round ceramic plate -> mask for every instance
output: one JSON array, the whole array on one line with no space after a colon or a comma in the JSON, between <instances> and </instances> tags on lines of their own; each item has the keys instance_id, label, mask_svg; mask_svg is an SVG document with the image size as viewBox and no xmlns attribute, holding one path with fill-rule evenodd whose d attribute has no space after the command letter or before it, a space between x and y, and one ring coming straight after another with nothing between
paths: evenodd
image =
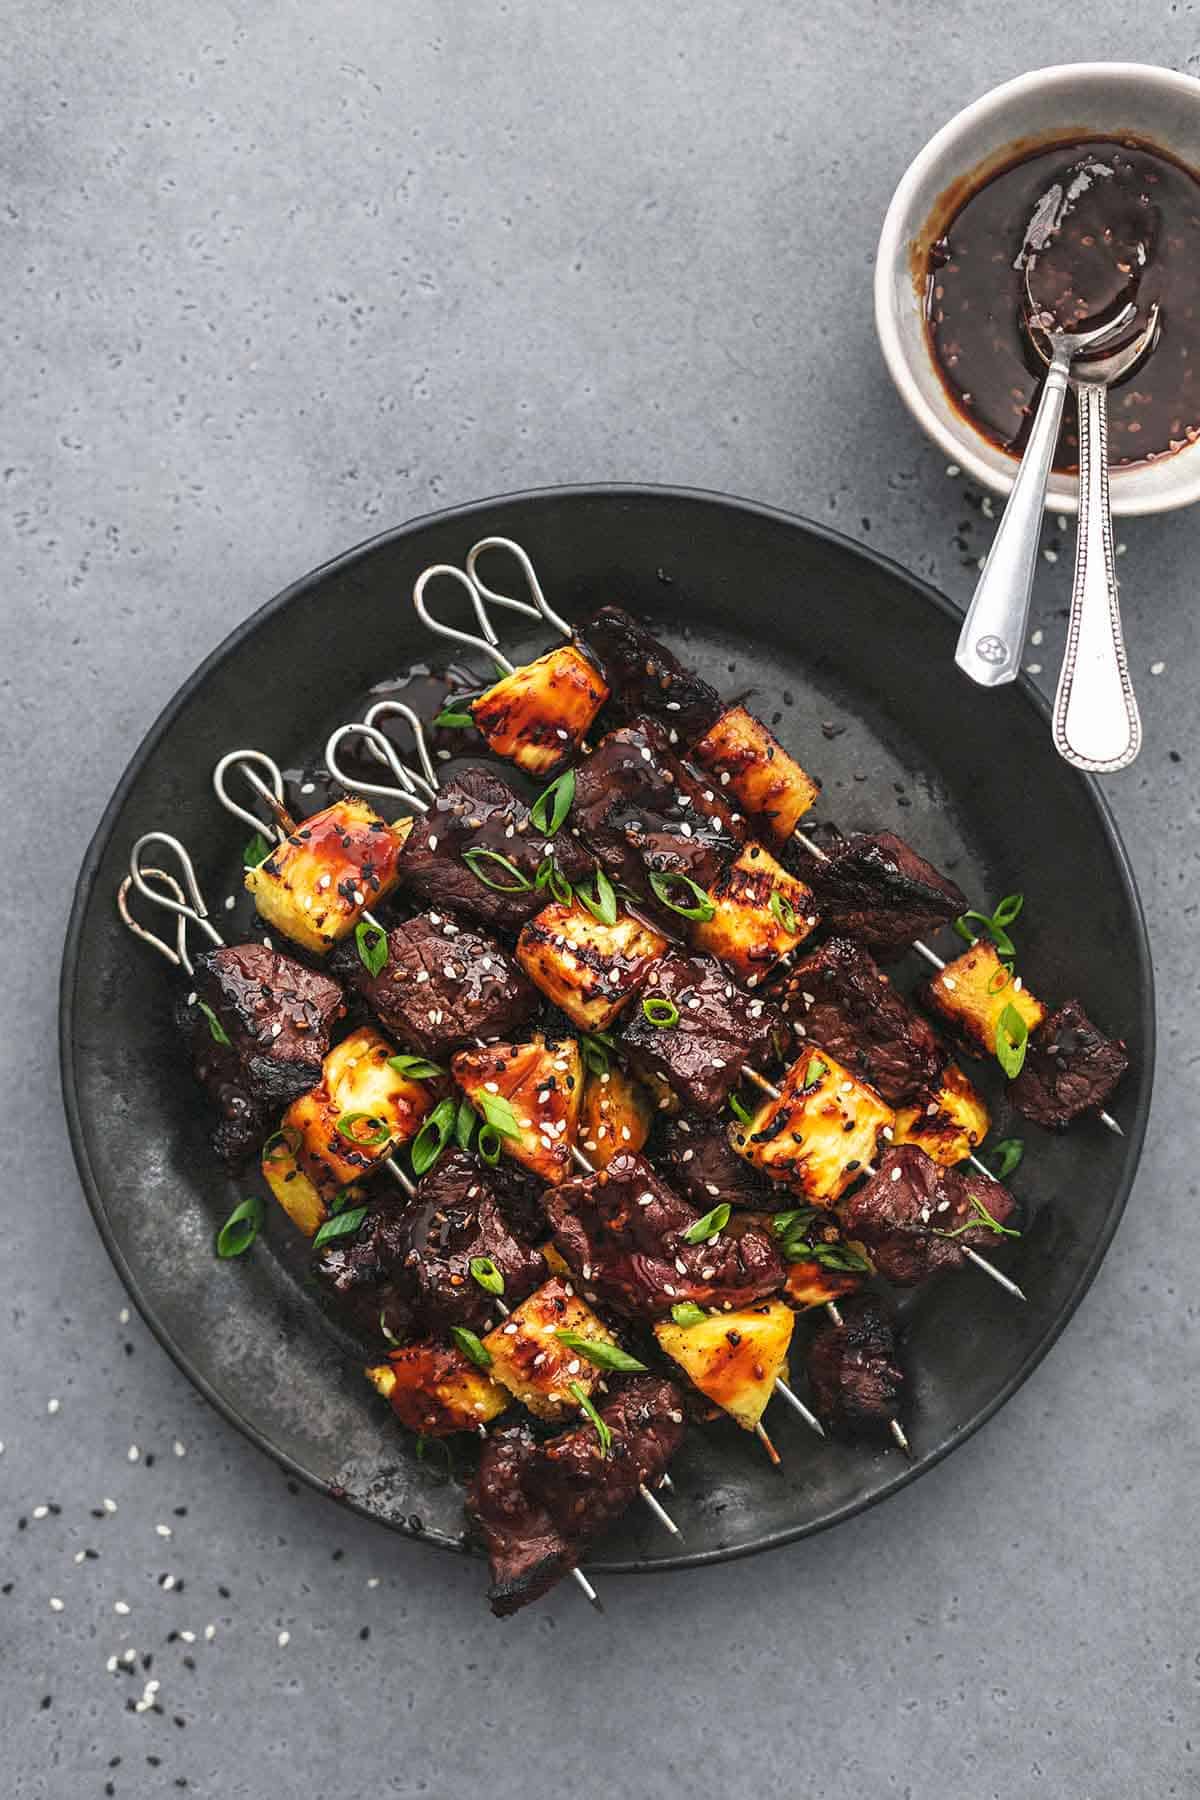
<instances>
[{"instance_id":1,"label":"round ceramic plate","mask_svg":"<svg viewBox=\"0 0 1200 1800\"><path fill-rule=\"evenodd\" d=\"M1149 1107L1153 1052L1152 976L1143 919L1128 863L1097 784L1072 772L1052 750L1045 706L1025 682L985 696L952 668L958 616L945 600L894 565L806 521L718 496L656 488L558 489L509 497L416 521L359 548L299 581L240 626L179 691L136 752L102 820L81 872L66 943L61 997L61 1049L68 1121L84 1188L106 1246L147 1322L187 1374L228 1418L290 1471L386 1525L456 1549L462 1542L461 1492L416 1452L362 1376L363 1352L332 1323L306 1276L305 1246L276 1207L254 1252L237 1262L215 1260L212 1234L249 1184L226 1180L206 1143L208 1116L170 1022L176 975L118 925L112 902L135 838L155 826L177 833L192 849L213 914L232 942L251 929L251 913L222 904L240 891L242 831L212 800L210 771L225 749L256 744L287 767L311 765L334 724L359 716L366 691L432 651L408 601L416 575L430 562L462 562L471 543L490 533L514 537L530 551L552 605L573 621L613 600L635 611L728 696L745 696L824 785L816 815L848 829L893 828L955 877L977 906L1022 888L1021 971L1045 1000L1080 996L1103 1028L1128 1040L1133 1067L1114 1104L1127 1132L1122 1141L1091 1119L1059 1138L1015 1122L1028 1148L1013 1185L1030 1212L1025 1236L996 1254L1030 1297L1023 1307L973 1270L940 1279L908 1296L904 1307L912 1396L910 1465L896 1451L817 1442L778 1400L767 1419L785 1461L782 1475L769 1468L754 1438L727 1423L692 1431L673 1468L683 1552L638 1508L597 1550L596 1569L645 1570L725 1558L786 1541L839 1521L914 1479L979 1426L1014 1392L1058 1336L1096 1273L1130 1189ZM539 653L547 640L508 613L496 617L514 661ZM995 1106L995 1135L1009 1131L999 1071L971 1068ZM800 1387L806 1324L801 1320L792 1357ZM896 979L909 986L919 971L901 964Z\"/></svg>"}]
</instances>

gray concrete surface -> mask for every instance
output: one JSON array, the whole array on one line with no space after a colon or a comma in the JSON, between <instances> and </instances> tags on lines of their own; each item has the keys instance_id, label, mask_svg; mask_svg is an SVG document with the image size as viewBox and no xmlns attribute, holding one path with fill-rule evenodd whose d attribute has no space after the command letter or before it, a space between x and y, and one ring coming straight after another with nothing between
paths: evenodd
<instances>
[{"instance_id":1,"label":"gray concrete surface","mask_svg":"<svg viewBox=\"0 0 1200 1800\"><path fill-rule=\"evenodd\" d=\"M990 1427L916 1488L833 1535L747 1563L614 1586L608 1620L597 1625L567 1591L502 1632L482 1611L478 1569L389 1538L287 1483L194 1395L125 1305L82 1203L59 1114L54 1029L58 948L78 858L131 748L178 683L228 628L290 578L373 530L435 506L527 484L605 478L690 482L768 499L862 535L965 600L973 577L954 541L964 497L893 397L873 342L868 288L879 218L907 157L961 102L1031 63L1101 55L1197 66L1200 23L1191 4L1099 5L1049 20L1035 0L732 5L712 0L668 10L597 0L113 4L12 2L5 10L0 514L5 831L4 1332L0 1357L0 1791L28 1800L120 1796L608 1794L1095 1800L1197 1793L1196 1338L1197 1179L1196 517L1124 527L1129 634L1149 728L1144 756L1111 790L1144 888L1161 977L1162 1055L1152 1140L1126 1225L1075 1325L1034 1379ZM1068 559L1045 569L1038 600L1047 681L1062 637ZM137 1672L110 1674L105 1660L133 1648ZM153 1679L162 1710L127 1710Z\"/></svg>"}]
</instances>

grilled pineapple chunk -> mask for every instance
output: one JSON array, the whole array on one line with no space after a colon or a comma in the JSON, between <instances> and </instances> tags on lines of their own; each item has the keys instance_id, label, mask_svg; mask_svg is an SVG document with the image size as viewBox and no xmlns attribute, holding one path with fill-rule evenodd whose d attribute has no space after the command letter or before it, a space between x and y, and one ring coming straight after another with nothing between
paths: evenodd
<instances>
[{"instance_id":1,"label":"grilled pineapple chunk","mask_svg":"<svg viewBox=\"0 0 1200 1800\"><path fill-rule=\"evenodd\" d=\"M355 926L363 912L391 890L398 879L398 859L410 822L392 828L362 800L350 795L304 821L261 864L245 871L245 884L263 921L310 951L322 956Z\"/></svg>"},{"instance_id":2,"label":"grilled pineapple chunk","mask_svg":"<svg viewBox=\"0 0 1200 1800\"><path fill-rule=\"evenodd\" d=\"M618 1152L639 1153L646 1143L656 1111L654 1098L643 1085L614 1063L603 1075L589 1072L585 1075L580 1118L580 1132L582 1148L595 1168L603 1170Z\"/></svg>"},{"instance_id":3,"label":"grilled pineapple chunk","mask_svg":"<svg viewBox=\"0 0 1200 1800\"><path fill-rule=\"evenodd\" d=\"M511 1403L511 1394L454 1347L431 1342L408 1345L390 1352L387 1362L366 1368L367 1377L409 1430L429 1436L446 1436L462 1431L475 1431L505 1411Z\"/></svg>"},{"instance_id":4,"label":"grilled pineapple chunk","mask_svg":"<svg viewBox=\"0 0 1200 1800\"><path fill-rule=\"evenodd\" d=\"M322 1203L375 1168L399 1144L412 1137L435 1101L428 1082L412 1081L388 1066L388 1059L397 1052L372 1026L357 1028L325 1057L321 1082L287 1109L282 1123L285 1140L293 1141L296 1167ZM277 1173L264 1162L264 1174L286 1210L304 1230L315 1209L299 1180L288 1184L283 1163ZM294 1206L287 1190L297 1187L301 1190Z\"/></svg>"},{"instance_id":5,"label":"grilled pineapple chunk","mask_svg":"<svg viewBox=\"0 0 1200 1800\"><path fill-rule=\"evenodd\" d=\"M328 1215L325 1198L297 1160L302 1138L298 1130L286 1125L265 1142L261 1155L259 1168L273 1195L296 1226L306 1237L313 1237Z\"/></svg>"},{"instance_id":6,"label":"grilled pineapple chunk","mask_svg":"<svg viewBox=\"0 0 1200 1800\"><path fill-rule=\"evenodd\" d=\"M753 1431L760 1421L778 1377L787 1378L787 1356L796 1317L780 1300L769 1300L747 1308L711 1314L697 1324L685 1327L664 1320L653 1328L661 1349L680 1365L696 1388L733 1418L742 1428Z\"/></svg>"},{"instance_id":7,"label":"grilled pineapple chunk","mask_svg":"<svg viewBox=\"0 0 1200 1800\"><path fill-rule=\"evenodd\" d=\"M512 1134L501 1133L503 1150L549 1185L558 1185L571 1171L571 1148L576 1142L583 1083L582 1059L575 1039L547 1040L540 1035L526 1044L494 1044L480 1050L459 1052L451 1061L454 1077L485 1120L489 1115L489 1102L497 1098L511 1109L511 1121L504 1107L491 1107L493 1121L511 1124Z\"/></svg>"},{"instance_id":8,"label":"grilled pineapple chunk","mask_svg":"<svg viewBox=\"0 0 1200 1800\"><path fill-rule=\"evenodd\" d=\"M1044 1005L1003 965L994 946L980 939L931 979L924 991L935 1008L977 1052L989 1056L995 1053L997 1024L1006 1007L1011 1005L1020 1013L1031 1036L1046 1015Z\"/></svg>"},{"instance_id":9,"label":"grilled pineapple chunk","mask_svg":"<svg viewBox=\"0 0 1200 1800\"><path fill-rule=\"evenodd\" d=\"M728 1134L733 1147L771 1180L783 1183L820 1205L831 1206L874 1158L879 1133L894 1122L894 1114L879 1095L818 1046L812 1045L784 1076L779 1100L767 1099L748 1123L735 1123Z\"/></svg>"},{"instance_id":10,"label":"grilled pineapple chunk","mask_svg":"<svg viewBox=\"0 0 1200 1800\"><path fill-rule=\"evenodd\" d=\"M573 645L563 645L501 679L470 705L473 720L495 754L512 761L535 777L550 775L575 753L610 691L597 670Z\"/></svg>"},{"instance_id":11,"label":"grilled pineapple chunk","mask_svg":"<svg viewBox=\"0 0 1200 1800\"><path fill-rule=\"evenodd\" d=\"M990 1116L985 1101L956 1064L947 1064L937 1086L915 1104L898 1109L893 1132L893 1143L918 1145L938 1164L951 1166L966 1159L986 1136L990 1125Z\"/></svg>"},{"instance_id":12,"label":"grilled pineapple chunk","mask_svg":"<svg viewBox=\"0 0 1200 1800\"><path fill-rule=\"evenodd\" d=\"M576 1024L586 1031L605 1030L644 982L650 970L666 949L666 939L628 913L620 913L612 925L603 924L579 906L567 906L554 902L528 922L521 931L516 948L516 959L533 982Z\"/></svg>"},{"instance_id":13,"label":"grilled pineapple chunk","mask_svg":"<svg viewBox=\"0 0 1200 1800\"><path fill-rule=\"evenodd\" d=\"M613 1347L618 1342L576 1292L570 1281L555 1277L543 1284L482 1340L492 1359L491 1374L538 1418L557 1422L579 1410L579 1398L570 1391L573 1384L590 1397L604 1372L574 1348L560 1342L555 1334L565 1329Z\"/></svg>"},{"instance_id":14,"label":"grilled pineapple chunk","mask_svg":"<svg viewBox=\"0 0 1200 1800\"><path fill-rule=\"evenodd\" d=\"M799 1260L787 1265L784 1291L792 1305L802 1310L823 1306L858 1289L863 1283L865 1273L832 1270L815 1261Z\"/></svg>"},{"instance_id":15,"label":"grilled pineapple chunk","mask_svg":"<svg viewBox=\"0 0 1200 1800\"><path fill-rule=\"evenodd\" d=\"M812 891L782 867L761 844L751 843L725 868L707 895L715 909L712 919L695 924L691 933L694 946L715 956L749 987L756 987L782 957L802 943L819 921Z\"/></svg>"},{"instance_id":16,"label":"grilled pineapple chunk","mask_svg":"<svg viewBox=\"0 0 1200 1800\"><path fill-rule=\"evenodd\" d=\"M820 783L808 775L784 750L770 730L742 706L728 708L693 749L694 758L733 792L746 813L763 819L776 843L785 843L820 792Z\"/></svg>"}]
</instances>

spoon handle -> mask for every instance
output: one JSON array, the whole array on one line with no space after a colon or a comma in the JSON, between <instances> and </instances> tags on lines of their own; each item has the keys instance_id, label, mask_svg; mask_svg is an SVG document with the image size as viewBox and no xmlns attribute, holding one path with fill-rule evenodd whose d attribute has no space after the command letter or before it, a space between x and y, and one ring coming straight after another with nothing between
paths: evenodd
<instances>
[{"instance_id":1,"label":"spoon handle","mask_svg":"<svg viewBox=\"0 0 1200 1800\"><path fill-rule=\"evenodd\" d=\"M1013 486L961 629L955 656L956 665L981 686L992 687L1012 682L1019 673L1038 558L1040 528L1068 382L1069 358L1066 351L1056 346L1045 380L1031 431Z\"/></svg>"},{"instance_id":2,"label":"spoon handle","mask_svg":"<svg viewBox=\"0 0 1200 1800\"><path fill-rule=\"evenodd\" d=\"M1067 639L1053 714L1053 736L1058 753L1074 766L1097 773L1112 772L1131 764L1141 748L1141 724L1123 643L1109 498L1106 384L1079 380L1074 385L1079 411L1079 515L1072 597Z\"/></svg>"}]
</instances>

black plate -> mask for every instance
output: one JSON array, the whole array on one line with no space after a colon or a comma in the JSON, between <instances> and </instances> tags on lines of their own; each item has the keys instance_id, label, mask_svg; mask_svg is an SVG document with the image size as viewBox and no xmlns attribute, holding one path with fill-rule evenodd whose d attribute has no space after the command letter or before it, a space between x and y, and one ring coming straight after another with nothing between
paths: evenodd
<instances>
[{"instance_id":1,"label":"black plate","mask_svg":"<svg viewBox=\"0 0 1200 1800\"><path fill-rule=\"evenodd\" d=\"M1118 1097L1124 1142L1090 1121L1057 1140L1018 1124L1028 1153L1014 1185L1033 1213L1025 1238L997 1254L1031 1296L1024 1308L973 1271L934 1283L908 1301L914 1465L893 1452L819 1445L777 1401L768 1419L786 1460L782 1477L769 1469L754 1440L729 1424L693 1432L674 1470L685 1555L638 1510L595 1562L599 1569L646 1569L715 1560L789 1540L845 1518L917 1476L991 1416L1044 1356L1094 1277L1128 1195L1148 1114L1153 1056L1152 976L1143 919L1127 860L1096 784L1071 772L1052 751L1045 707L1025 682L985 696L953 671L957 616L945 600L894 565L806 521L715 496L664 489L562 489L505 498L414 522L310 574L240 626L179 691L133 757L85 858L66 940L60 1040L68 1117L81 1177L104 1242L147 1322L192 1380L239 1428L293 1473L387 1524L449 1546L460 1543L460 1494L439 1481L361 1378L361 1355L331 1325L305 1282L300 1242L275 1208L265 1243L240 1263L214 1261L212 1233L243 1189L220 1176L205 1140L206 1122L170 1028L171 971L116 924L112 900L134 838L155 825L175 831L191 846L218 924L226 895L238 893L243 832L212 801L210 771L223 750L253 742L287 765L302 763L380 678L430 649L408 603L415 575L430 562L460 561L481 535L510 534L529 548L552 603L572 619L611 599L644 614L728 696L753 689L755 706L826 786L818 812L848 828L893 826L954 875L977 903L1021 887L1028 896L1018 932L1023 972L1044 998L1082 995L1099 1023L1128 1039L1134 1067ZM1002 1081L982 1073L1003 1136ZM518 659L546 644L532 631L514 639ZM846 729L826 739L823 721Z\"/></svg>"}]
</instances>

